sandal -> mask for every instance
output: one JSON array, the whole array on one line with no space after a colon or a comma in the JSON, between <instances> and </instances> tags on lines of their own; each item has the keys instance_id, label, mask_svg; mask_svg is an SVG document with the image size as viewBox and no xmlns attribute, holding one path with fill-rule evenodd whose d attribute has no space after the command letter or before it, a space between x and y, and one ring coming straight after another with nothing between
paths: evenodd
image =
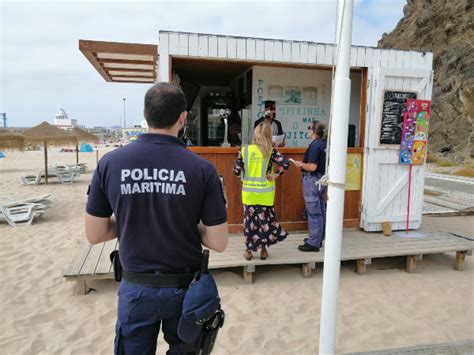
<instances>
[{"instance_id":1,"label":"sandal","mask_svg":"<svg viewBox=\"0 0 474 355\"><path fill-rule=\"evenodd\" d=\"M246 260L248 260L248 261L252 259L252 252L250 250L246 250L243 255Z\"/></svg>"},{"instance_id":2,"label":"sandal","mask_svg":"<svg viewBox=\"0 0 474 355\"><path fill-rule=\"evenodd\" d=\"M267 249L262 249L260 255L260 259L263 260L267 259L268 255L268 253Z\"/></svg>"}]
</instances>

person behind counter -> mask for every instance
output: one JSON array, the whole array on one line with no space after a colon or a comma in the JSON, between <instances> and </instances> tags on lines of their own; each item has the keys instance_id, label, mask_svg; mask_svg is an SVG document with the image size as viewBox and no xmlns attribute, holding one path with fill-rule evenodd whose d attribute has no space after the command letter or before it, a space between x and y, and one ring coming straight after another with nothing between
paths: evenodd
<instances>
[{"instance_id":1,"label":"person behind counter","mask_svg":"<svg viewBox=\"0 0 474 355\"><path fill-rule=\"evenodd\" d=\"M272 136L280 136L284 135L283 129L280 121L276 119L276 102L272 100L265 100L264 103L264 116L259 119L255 122L254 127L255 128L262 122L266 122L271 125L272 129ZM283 148L285 144L284 140L279 146Z\"/></svg>"},{"instance_id":2,"label":"person behind counter","mask_svg":"<svg viewBox=\"0 0 474 355\"><path fill-rule=\"evenodd\" d=\"M272 147L272 127L263 121L255 128L252 145L242 147L234 166L234 174L242 177L242 201L244 205L244 232L246 249L243 256L247 260L252 260L252 251L257 252L260 248L260 259L265 260L268 256L268 247L286 238L288 234L277 221L274 207L275 187L275 180L289 168L289 162L284 156ZM279 168L277 172L273 173L272 163L278 164Z\"/></svg>"},{"instance_id":3,"label":"person behind counter","mask_svg":"<svg viewBox=\"0 0 474 355\"><path fill-rule=\"evenodd\" d=\"M305 153L302 161L292 161L296 167L301 168L302 178L303 192L307 214L309 238L305 238L303 245L298 246L299 250L305 252L319 252L325 237L326 211L326 202L327 186L317 183L325 173L327 140L326 139L326 126L318 121L314 121L309 128L312 140Z\"/></svg>"}]
</instances>

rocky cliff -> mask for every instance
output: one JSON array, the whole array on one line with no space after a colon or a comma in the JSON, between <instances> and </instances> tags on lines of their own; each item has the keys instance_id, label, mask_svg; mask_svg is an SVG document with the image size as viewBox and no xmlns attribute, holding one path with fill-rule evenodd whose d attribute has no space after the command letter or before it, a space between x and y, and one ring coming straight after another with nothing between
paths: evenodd
<instances>
[{"instance_id":1,"label":"rocky cliff","mask_svg":"<svg viewBox=\"0 0 474 355\"><path fill-rule=\"evenodd\" d=\"M459 161L474 158L474 24L474 2L470 0L409 0L404 8L404 16L391 33L383 35L378 43L379 47L428 51L433 52L434 60L433 110L430 126L429 148L432 153L443 153L448 156Z\"/></svg>"}]
</instances>

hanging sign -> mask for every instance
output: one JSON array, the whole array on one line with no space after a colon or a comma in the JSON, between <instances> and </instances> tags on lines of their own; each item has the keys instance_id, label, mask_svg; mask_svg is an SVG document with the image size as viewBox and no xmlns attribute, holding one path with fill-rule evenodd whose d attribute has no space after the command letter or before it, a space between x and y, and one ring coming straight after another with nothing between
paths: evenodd
<instances>
[{"instance_id":1,"label":"hanging sign","mask_svg":"<svg viewBox=\"0 0 474 355\"><path fill-rule=\"evenodd\" d=\"M384 93L384 98L382 110L382 117L380 137L380 144L400 144L401 140L402 125L404 118L404 113L406 109L406 99L416 99L416 93L408 92L386 91Z\"/></svg>"},{"instance_id":2,"label":"hanging sign","mask_svg":"<svg viewBox=\"0 0 474 355\"><path fill-rule=\"evenodd\" d=\"M400 148L399 161L402 164L407 164L420 165L424 164L426 156L429 121L431 112L431 101L427 100L423 100L407 99L407 109L404 115L404 119L403 123Z\"/></svg>"}]
</instances>

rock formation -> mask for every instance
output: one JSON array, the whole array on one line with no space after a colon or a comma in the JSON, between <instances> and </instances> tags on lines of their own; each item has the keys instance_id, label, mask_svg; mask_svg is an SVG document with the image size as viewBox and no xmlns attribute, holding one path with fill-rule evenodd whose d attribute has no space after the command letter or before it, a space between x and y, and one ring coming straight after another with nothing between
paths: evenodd
<instances>
[{"instance_id":1,"label":"rock formation","mask_svg":"<svg viewBox=\"0 0 474 355\"><path fill-rule=\"evenodd\" d=\"M429 150L434 153L442 153L451 158L460 161L474 157L474 23L474 2L470 0L409 0L403 10L404 16L390 34L384 34L378 43L378 47L428 51L433 52L434 62L433 105L429 141Z\"/></svg>"}]
</instances>

